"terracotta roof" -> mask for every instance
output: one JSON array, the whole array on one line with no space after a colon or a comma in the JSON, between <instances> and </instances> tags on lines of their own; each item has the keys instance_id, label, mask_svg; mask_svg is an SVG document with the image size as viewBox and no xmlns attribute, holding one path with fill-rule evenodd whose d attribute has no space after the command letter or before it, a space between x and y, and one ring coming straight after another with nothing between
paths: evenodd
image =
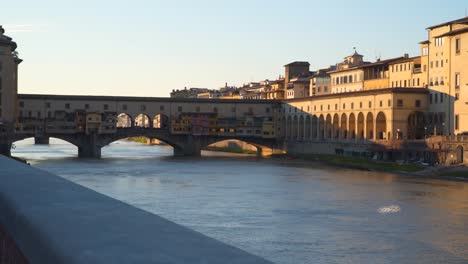
<instances>
[{"instance_id":1,"label":"terracotta roof","mask_svg":"<svg viewBox=\"0 0 468 264\"><path fill-rule=\"evenodd\" d=\"M468 24L468 16L465 17L460 19L459 19L451 21L436 25L428 27L427 29L431 30L432 29L444 26L446 26L454 24Z\"/></svg>"},{"instance_id":2,"label":"terracotta roof","mask_svg":"<svg viewBox=\"0 0 468 264\"><path fill-rule=\"evenodd\" d=\"M452 36L468 32L468 26L467 28L463 28L461 29L455 30L442 34L438 36L435 37L439 37Z\"/></svg>"},{"instance_id":3,"label":"terracotta roof","mask_svg":"<svg viewBox=\"0 0 468 264\"><path fill-rule=\"evenodd\" d=\"M419 44L428 44L431 42L428 40L423 41L419 42Z\"/></svg>"}]
</instances>

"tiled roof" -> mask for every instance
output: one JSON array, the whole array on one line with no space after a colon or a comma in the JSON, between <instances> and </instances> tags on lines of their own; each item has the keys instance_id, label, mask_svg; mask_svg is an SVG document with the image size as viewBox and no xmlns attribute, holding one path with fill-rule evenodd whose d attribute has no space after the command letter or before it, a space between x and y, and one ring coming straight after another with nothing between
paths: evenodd
<instances>
[{"instance_id":1,"label":"tiled roof","mask_svg":"<svg viewBox=\"0 0 468 264\"><path fill-rule=\"evenodd\" d=\"M454 24L468 24L468 16L465 17L460 19L455 20L440 24L433 26L428 27L427 29L432 29L444 26L446 26Z\"/></svg>"}]
</instances>

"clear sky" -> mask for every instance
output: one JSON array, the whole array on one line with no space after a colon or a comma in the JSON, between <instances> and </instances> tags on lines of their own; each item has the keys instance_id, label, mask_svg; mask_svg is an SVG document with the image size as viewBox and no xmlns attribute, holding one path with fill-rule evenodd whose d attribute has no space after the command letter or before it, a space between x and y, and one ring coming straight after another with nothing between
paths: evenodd
<instances>
[{"instance_id":1,"label":"clear sky","mask_svg":"<svg viewBox=\"0 0 468 264\"><path fill-rule=\"evenodd\" d=\"M33 93L154 96L169 96L170 90L191 87L220 88L226 81L230 85L241 85L248 82L275 78L284 73L283 65L296 60L310 61L312 69L322 68L341 61L344 56L351 54L353 46L371 62L379 56L386 58L400 56L404 53L419 55L418 42L427 39L425 27L465 16L468 4L466 0L441 1L429 0L419 1L407 0L339 1L291 0L285 1L263 0L240 0L232 1L210 0L134 0L130 1L108 0L16 0L2 2L0 6L0 23L19 45L18 51L24 61L20 66L20 93Z\"/></svg>"}]
</instances>

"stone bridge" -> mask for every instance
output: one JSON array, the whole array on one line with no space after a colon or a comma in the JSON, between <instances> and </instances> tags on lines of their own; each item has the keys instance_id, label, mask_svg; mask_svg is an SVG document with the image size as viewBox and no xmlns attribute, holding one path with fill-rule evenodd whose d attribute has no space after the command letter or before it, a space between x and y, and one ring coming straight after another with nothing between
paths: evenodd
<instances>
[{"instance_id":1,"label":"stone bridge","mask_svg":"<svg viewBox=\"0 0 468 264\"><path fill-rule=\"evenodd\" d=\"M232 136L218 136L214 135L210 136L183 134L174 134L170 133L169 129L132 127L130 128L118 128L116 133L108 134L99 134L95 133L89 134L68 134L52 133L48 134L28 133L18 133L9 138L9 142L3 145L4 153L9 153L12 143L28 138L34 138L38 141L48 142L48 138L52 137L63 140L74 145L78 148L78 156L84 158L97 158L101 157L101 148L113 142L130 137L146 137L152 139L157 139L162 141L173 147L175 156L201 156L201 150L214 143L226 140L233 139L243 141L256 147L258 151L258 155L270 155L276 153L282 153L282 141L272 138Z\"/></svg>"}]
</instances>

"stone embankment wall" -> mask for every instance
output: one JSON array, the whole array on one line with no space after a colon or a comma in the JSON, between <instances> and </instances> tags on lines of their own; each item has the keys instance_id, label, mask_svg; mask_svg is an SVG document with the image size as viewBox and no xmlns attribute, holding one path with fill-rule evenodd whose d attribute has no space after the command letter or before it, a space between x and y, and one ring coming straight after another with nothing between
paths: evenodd
<instances>
[{"instance_id":1,"label":"stone embankment wall","mask_svg":"<svg viewBox=\"0 0 468 264\"><path fill-rule=\"evenodd\" d=\"M30 263L64 263L85 264L154 263L235 264L266 264L271 262L172 222L168 220L68 181L60 177L5 157L0 155L0 237L1 243L0 264L26 263L22 256Z\"/></svg>"}]
</instances>

